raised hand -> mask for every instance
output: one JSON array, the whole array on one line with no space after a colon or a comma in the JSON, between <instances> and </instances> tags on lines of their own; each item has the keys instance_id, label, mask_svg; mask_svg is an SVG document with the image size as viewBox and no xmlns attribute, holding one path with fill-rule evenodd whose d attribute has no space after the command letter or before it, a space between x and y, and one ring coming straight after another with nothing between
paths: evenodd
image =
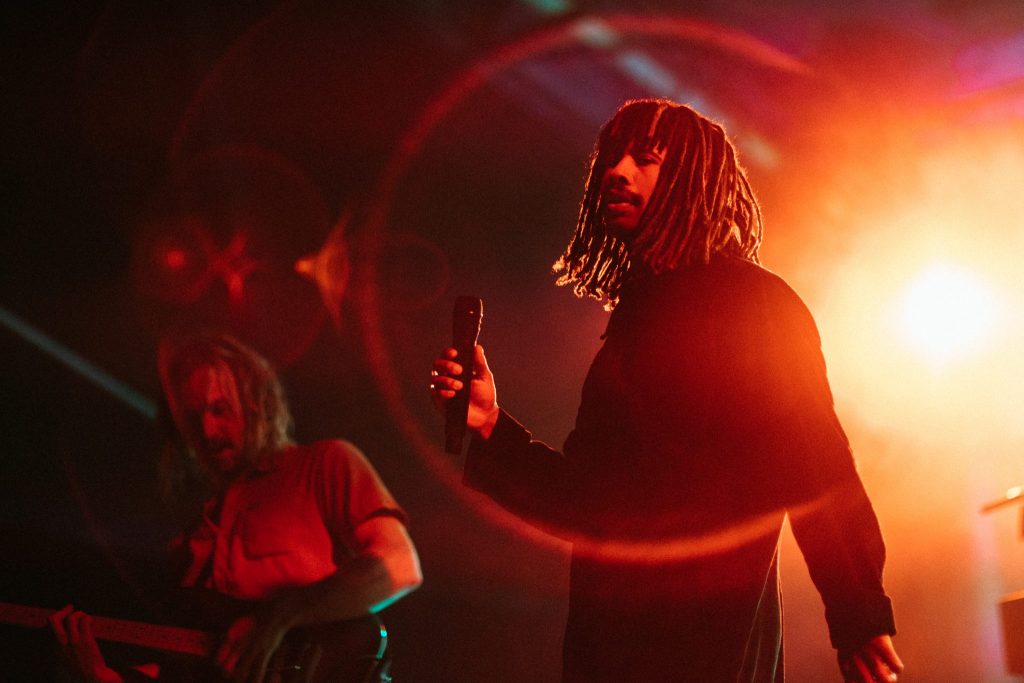
<instances>
[{"instance_id":1,"label":"raised hand","mask_svg":"<svg viewBox=\"0 0 1024 683\"><path fill-rule=\"evenodd\" d=\"M496 388L494 378L490 370L482 347L478 345L474 348L473 369L473 378L471 382L469 408L467 418L467 427L483 438L488 438L497 420L499 411L496 399ZM445 405L464 384L457 378L463 370L454 348L447 348L435 359L431 373L430 391L433 403L439 412L444 414Z\"/></svg>"}]
</instances>

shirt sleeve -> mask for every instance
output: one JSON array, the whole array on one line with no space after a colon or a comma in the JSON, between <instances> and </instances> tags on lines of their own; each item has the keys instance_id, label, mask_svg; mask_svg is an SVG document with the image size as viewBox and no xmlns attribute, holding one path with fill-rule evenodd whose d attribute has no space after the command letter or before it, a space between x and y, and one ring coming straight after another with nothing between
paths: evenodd
<instances>
[{"instance_id":1,"label":"shirt sleeve","mask_svg":"<svg viewBox=\"0 0 1024 683\"><path fill-rule=\"evenodd\" d=\"M404 524L408 523L407 515L394 499L376 471L361 451L348 441L334 440L320 442L319 458L317 479L319 483L318 497L325 523L332 536L352 552L356 551L354 530L369 519L380 516L390 516L396 518Z\"/></svg>"}]
</instances>

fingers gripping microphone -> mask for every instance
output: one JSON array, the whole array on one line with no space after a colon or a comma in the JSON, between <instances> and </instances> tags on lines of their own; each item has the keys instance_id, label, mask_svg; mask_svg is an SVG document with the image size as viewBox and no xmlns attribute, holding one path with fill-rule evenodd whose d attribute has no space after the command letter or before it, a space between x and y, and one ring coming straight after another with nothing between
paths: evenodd
<instances>
[{"instance_id":1,"label":"fingers gripping microphone","mask_svg":"<svg viewBox=\"0 0 1024 683\"><path fill-rule=\"evenodd\" d=\"M458 354L455 360L462 366L462 373L458 378L464 386L446 403L445 450L451 454L461 454L463 439L465 434L470 395L470 386L473 374L474 349L480 331L482 316L482 299L466 296L459 296L455 301L452 320L453 338L453 346Z\"/></svg>"}]
</instances>

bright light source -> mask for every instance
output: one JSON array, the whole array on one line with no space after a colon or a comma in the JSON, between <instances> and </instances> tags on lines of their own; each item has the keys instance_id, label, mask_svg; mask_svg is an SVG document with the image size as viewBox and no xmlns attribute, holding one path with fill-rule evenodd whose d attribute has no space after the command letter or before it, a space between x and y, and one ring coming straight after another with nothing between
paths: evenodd
<instances>
[{"instance_id":1,"label":"bright light source","mask_svg":"<svg viewBox=\"0 0 1024 683\"><path fill-rule=\"evenodd\" d=\"M966 271L944 264L936 264L919 275L907 288L902 299L903 327L905 339L933 362L944 363L959 355L975 350L989 338L1000 315L1000 308L997 298L989 286L978 277Z\"/></svg>"},{"instance_id":2,"label":"bright light source","mask_svg":"<svg viewBox=\"0 0 1024 683\"><path fill-rule=\"evenodd\" d=\"M914 161L914 183L895 193L888 191L876 202L862 197L846 223L828 234L843 251L837 260L823 259L809 266L799 291L808 298L822 333L822 345L838 410L878 435L890 435L928 451L929 465L964 473L975 453L1007 458L1005 480L987 485L990 492L1020 482L1020 444L1024 443L1024 382L1024 353L1024 279L1020 275L1020 255L1024 253L1024 232L1019 227L1024 211L1024 181L1024 138L999 135L988 142L976 139L976 130L962 140L950 140Z\"/></svg>"}]
</instances>

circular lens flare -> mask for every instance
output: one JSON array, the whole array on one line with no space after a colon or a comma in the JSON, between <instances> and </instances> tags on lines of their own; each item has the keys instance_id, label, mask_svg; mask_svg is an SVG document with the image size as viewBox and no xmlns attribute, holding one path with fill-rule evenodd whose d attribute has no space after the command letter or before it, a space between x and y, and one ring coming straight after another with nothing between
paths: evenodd
<instances>
[{"instance_id":1,"label":"circular lens flare","mask_svg":"<svg viewBox=\"0 0 1024 683\"><path fill-rule=\"evenodd\" d=\"M990 338L1000 316L1000 304L993 290L978 276L968 271L943 263L937 263L919 274L906 289L902 298L903 339L932 363L944 364L980 348Z\"/></svg>"}]
</instances>

